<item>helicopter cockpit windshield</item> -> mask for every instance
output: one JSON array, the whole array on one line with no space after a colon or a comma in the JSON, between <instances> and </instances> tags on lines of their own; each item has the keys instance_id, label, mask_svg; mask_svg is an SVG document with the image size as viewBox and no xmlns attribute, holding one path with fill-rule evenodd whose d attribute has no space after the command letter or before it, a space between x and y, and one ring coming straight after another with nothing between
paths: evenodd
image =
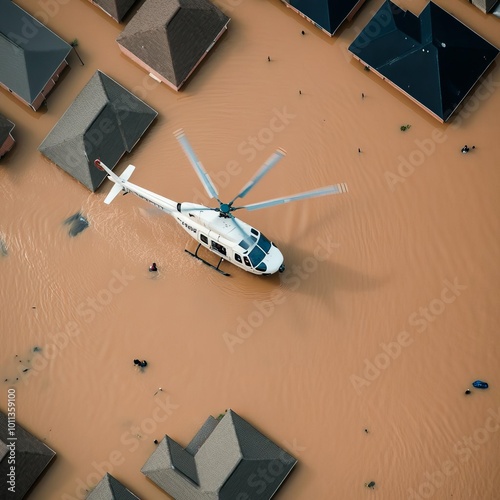
<instances>
[{"instance_id":1,"label":"helicopter cockpit windshield","mask_svg":"<svg viewBox=\"0 0 500 500\"><path fill-rule=\"evenodd\" d=\"M261 264L266 255L269 251L272 245L270 241L261 233L259 234L256 230L252 228L252 233L251 238L255 243L252 248L248 254L248 256L253 267L265 272L265 264ZM239 245L246 249L250 248L247 241L243 240ZM258 240L256 237L258 234ZM264 269L260 269L262 266Z\"/></svg>"}]
</instances>

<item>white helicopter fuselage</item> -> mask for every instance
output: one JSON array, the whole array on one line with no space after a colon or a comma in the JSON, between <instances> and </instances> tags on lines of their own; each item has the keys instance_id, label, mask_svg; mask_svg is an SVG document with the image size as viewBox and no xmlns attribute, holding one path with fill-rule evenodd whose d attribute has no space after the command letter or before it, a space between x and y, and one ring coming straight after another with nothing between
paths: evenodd
<instances>
[{"instance_id":1,"label":"white helicopter fuselage","mask_svg":"<svg viewBox=\"0 0 500 500\"><path fill-rule=\"evenodd\" d=\"M243 241L240 233L231 218L222 216L214 210L199 210L209 208L203 205L186 202L179 203L157 194L130 182L128 180L135 167L130 164L120 177L110 171L106 166L99 162L99 166L108 172L108 178L116 184L104 201L109 204L119 192L132 193L173 217L184 230L202 246L215 254L220 258L233 264L248 272L259 275L270 275L284 269L284 258L279 249L260 232L240 219L236 220L252 242Z\"/></svg>"}]
</instances>

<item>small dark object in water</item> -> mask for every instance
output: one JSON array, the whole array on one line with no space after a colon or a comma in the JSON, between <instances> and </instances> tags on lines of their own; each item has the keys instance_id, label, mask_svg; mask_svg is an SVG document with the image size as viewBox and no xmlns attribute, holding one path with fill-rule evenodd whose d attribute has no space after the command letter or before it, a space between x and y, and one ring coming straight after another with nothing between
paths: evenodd
<instances>
[{"instance_id":1,"label":"small dark object in water","mask_svg":"<svg viewBox=\"0 0 500 500\"><path fill-rule=\"evenodd\" d=\"M37 346L34 346L33 348L33 352L40 352L41 350L41 348Z\"/></svg>"},{"instance_id":2,"label":"small dark object in water","mask_svg":"<svg viewBox=\"0 0 500 500\"><path fill-rule=\"evenodd\" d=\"M158 271L157 266L155 262L153 262L149 268L150 273L151 272L155 272Z\"/></svg>"},{"instance_id":3,"label":"small dark object in water","mask_svg":"<svg viewBox=\"0 0 500 500\"><path fill-rule=\"evenodd\" d=\"M134 365L136 365L142 367L146 367L148 363L147 362L146 360L141 361L138 359L134 359Z\"/></svg>"},{"instance_id":4,"label":"small dark object in water","mask_svg":"<svg viewBox=\"0 0 500 500\"><path fill-rule=\"evenodd\" d=\"M368 483L365 483L365 486L368 488L372 489L375 487L376 483L373 481L372 481Z\"/></svg>"},{"instance_id":5,"label":"small dark object in water","mask_svg":"<svg viewBox=\"0 0 500 500\"><path fill-rule=\"evenodd\" d=\"M157 445L158 444L158 440L156 438L153 442L155 442L153 443Z\"/></svg>"},{"instance_id":6,"label":"small dark object in water","mask_svg":"<svg viewBox=\"0 0 500 500\"><path fill-rule=\"evenodd\" d=\"M268 56L268 62L272 61L271 60L270 56Z\"/></svg>"},{"instance_id":7,"label":"small dark object in water","mask_svg":"<svg viewBox=\"0 0 500 500\"><path fill-rule=\"evenodd\" d=\"M472 385L476 388L481 389L487 389L488 387L488 383L485 382L480 380L475 380Z\"/></svg>"},{"instance_id":8,"label":"small dark object in water","mask_svg":"<svg viewBox=\"0 0 500 500\"><path fill-rule=\"evenodd\" d=\"M79 212L67 218L63 223L70 226L69 235L73 237L77 235L89 226L88 220Z\"/></svg>"},{"instance_id":9,"label":"small dark object in water","mask_svg":"<svg viewBox=\"0 0 500 500\"><path fill-rule=\"evenodd\" d=\"M23 369L23 371L24 373L28 371L29 369L30 368L27 368Z\"/></svg>"},{"instance_id":10,"label":"small dark object in water","mask_svg":"<svg viewBox=\"0 0 500 500\"><path fill-rule=\"evenodd\" d=\"M367 428L365 428L364 431L367 435L369 432Z\"/></svg>"},{"instance_id":11,"label":"small dark object in water","mask_svg":"<svg viewBox=\"0 0 500 500\"><path fill-rule=\"evenodd\" d=\"M141 363L139 359L134 359L134 365L140 365L140 363Z\"/></svg>"},{"instance_id":12,"label":"small dark object in water","mask_svg":"<svg viewBox=\"0 0 500 500\"><path fill-rule=\"evenodd\" d=\"M466 396L467 395L471 394L470 388L469 390L468 388L465 392Z\"/></svg>"},{"instance_id":13,"label":"small dark object in water","mask_svg":"<svg viewBox=\"0 0 500 500\"><path fill-rule=\"evenodd\" d=\"M0 255L5 257L6 256L8 255L7 247L5 242L1 236L0 238Z\"/></svg>"}]
</instances>

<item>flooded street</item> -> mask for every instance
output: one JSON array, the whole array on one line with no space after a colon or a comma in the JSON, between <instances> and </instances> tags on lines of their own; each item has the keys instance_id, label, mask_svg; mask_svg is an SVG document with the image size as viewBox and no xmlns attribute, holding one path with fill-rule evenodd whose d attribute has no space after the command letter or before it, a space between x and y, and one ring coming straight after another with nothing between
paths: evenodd
<instances>
[{"instance_id":1,"label":"flooded street","mask_svg":"<svg viewBox=\"0 0 500 500\"><path fill-rule=\"evenodd\" d=\"M143 500L169 498L139 471L155 448L153 441L167 434L185 447L208 417L231 408L299 461L275 497L280 500L376 499L497 500L500 474L499 321L500 278L499 167L500 70L497 62L451 121L443 125L352 58L347 48L383 2L367 2L355 18L331 39L276 0L219 0L214 2L231 18L228 30L178 94L150 77L121 53L115 40L123 28L87 1L62 1L47 15L43 2L24 0L16 2L67 41L77 38L83 67L75 55L48 100L48 106L36 113L4 92L0 92L0 112L16 124L14 149L0 161L0 238L7 252L0 254L0 355L1 411L7 408L7 388L16 387L17 422L57 452L56 459L31 494L29 500L82 499L107 470ZM36 149L98 68L157 110L158 117L130 155L125 155L114 171L120 174L130 162L137 167L130 181L176 201L211 203L172 132L182 127L225 202L231 200L278 146L288 154L244 200L253 203L342 182L349 184L348 194L303 201L253 212L241 210L237 216L260 230L282 250L288 270L279 275L258 278L224 262L225 278L183 252L196 245L174 220L131 194L104 205L110 181L93 194L43 156ZM500 19L483 14L465 1L438 0L442 6L496 46L500 46ZM80 213L90 224L73 238L64 220ZM476 378L490 382L489 390L463 394ZM408 0L397 3L418 14L426 3ZM132 363L135 357L149 361L143 372ZM157 276L147 271L153 260L159 267ZM477 148L461 155L464 143ZM376 481L373 492L364 485Z\"/></svg>"}]
</instances>

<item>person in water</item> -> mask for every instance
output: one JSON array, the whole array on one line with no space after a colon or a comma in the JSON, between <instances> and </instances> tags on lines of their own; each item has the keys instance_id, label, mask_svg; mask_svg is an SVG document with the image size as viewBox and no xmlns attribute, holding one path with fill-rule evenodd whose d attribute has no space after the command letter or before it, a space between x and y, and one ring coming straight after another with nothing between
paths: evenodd
<instances>
[{"instance_id":1,"label":"person in water","mask_svg":"<svg viewBox=\"0 0 500 500\"><path fill-rule=\"evenodd\" d=\"M140 361L139 359L134 359L134 365L142 367L146 367L148 363L146 362L148 361L144 360Z\"/></svg>"},{"instance_id":2,"label":"person in water","mask_svg":"<svg viewBox=\"0 0 500 500\"><path fill-rule=\"evenodd\" d=\"M152 272L157 272L158 270L155 262L153 262L149 268L149 271Z\"/></svg>"}]
</instances>

